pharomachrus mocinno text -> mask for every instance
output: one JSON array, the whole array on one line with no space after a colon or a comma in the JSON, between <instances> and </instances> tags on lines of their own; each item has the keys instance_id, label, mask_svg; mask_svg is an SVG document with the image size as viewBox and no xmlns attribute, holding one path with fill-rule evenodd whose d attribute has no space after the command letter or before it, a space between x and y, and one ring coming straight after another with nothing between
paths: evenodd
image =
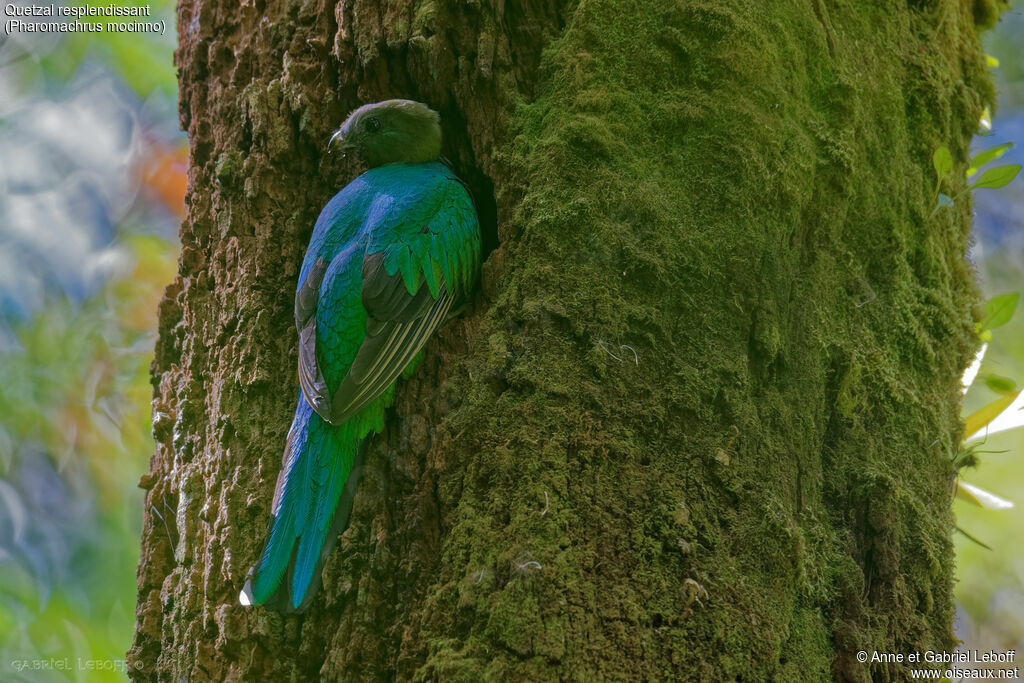
<instances>
[{"instance_id":1,"label":"pharomachrus mocinno text","mask_svg":"<svg viewBox=\"0 0 1024 683\"><path fill-rule=\"evenodd\" d=\"M268 536L260 559L250 570L239 600L244 605L260 604L285 612L305 610L319 587L322 565L347 523L369 436L381 430L397 377L416 360L419 351L473 284L480 262L480 231L476 211L466 187L440 159L441 133L438 113L420 103L407 100L388 100L355 109L330 141L359 152L370 168L331 198L318 217L301 268L295 300L295 320L299 335L299 396L274 494Z\"/></svg>"}]
</instances>

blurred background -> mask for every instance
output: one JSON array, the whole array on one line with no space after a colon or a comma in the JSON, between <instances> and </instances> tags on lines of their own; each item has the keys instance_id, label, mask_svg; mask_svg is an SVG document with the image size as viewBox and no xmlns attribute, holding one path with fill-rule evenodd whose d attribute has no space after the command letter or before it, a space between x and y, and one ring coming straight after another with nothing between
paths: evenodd
<instances>
[{"instance_id":1,"label":"blurred background","mask_svg":"<svg viewBox=\"0 0 1024 683\"><path fill-rule=\"evenodd\" d=\"M176 271L176 235L184 207L186 140L178 129L175 72L172 62L175 39L173 1L153 0L151 20L167 21L167 33L0 34L0 431L0 681L127 681L123 657L131 641L143 495L137 484L152 452L148 369L154 346L157 302Z\"/></svg>"},{"instance_id":2,"label":"blurred background","mask_svg":"<svg viewBox=\"0 0 1024 683\"><path fill-rule=\"evenodd\" d=\"M998 432L972 443L979 452L979 467L962 471L962 478L1016 504L1013 508L1001 510L983 509L960 500L953 505L961 528L991 549L986 549L960 533L955 535L958 568L955 595L958 603L957 634L964 650L1016 650L1016 665L1024 672L1024 459L1024 428ZM1024 173L1001 190L981 189L973 191L975 214L973 256L986 298L1013 292L1024 292ZM1003 15L996 29L985 36L986 52L999 63L991 71L998 93L990 135L983 130L973 141L972 150L977 151L1010 141L1017 144L991 165L1024 164L1024 3L1018 0ZM1005 326L995 329L978 378L965 398L965 416L998 398L981 380L987 375L1003 376L1024 385L1024 303ZM1020 400L1011 409L1018 423L1023 416Z\"/></svg>"},{"instance_id":3,"label":"blurred background","mask_svg":"<svg viewBox=\"0 0 1024 683\"><path fill-rule=\"evenodd\" d=\"M184 208L186 141L177 124L172 1L154 0L151 19L167 21L167 34L0 35L0 337L0 634L0 681L126 680L123 656L131 641L143 495L136 485L151 456L149 364L155 339L156 305L177 266L176 234ZM990 550L958 533L957 633L967 649L1024 650L1024 428L991 435L978 447L979 467L964 473L968 481L1019 504L1010 510L988 510L956 502L959 525ZM974 191L976 222L972 254L987 297L1024 290L1024 180L1002 189ZM1024 11L1013 7L985 40L1000 95L991 128L974 141L978 150L1011 140L1024 145ZM994 332L979 378L996 374L1024 383L1024 311ZM998 397L979 380L966 395L965 415ZM1024 147L1015 147L996 163L1024 163Z\"/></svg>"}]
</instances>

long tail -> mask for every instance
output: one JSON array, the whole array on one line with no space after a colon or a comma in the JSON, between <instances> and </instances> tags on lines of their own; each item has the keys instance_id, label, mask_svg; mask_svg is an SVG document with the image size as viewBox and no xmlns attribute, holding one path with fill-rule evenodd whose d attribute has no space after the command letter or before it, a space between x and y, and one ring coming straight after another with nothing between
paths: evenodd
<instances>
[{"instance_id":1,"label":"long tail","mask_svg":"<svg viewBox=\"0 0 1024 683\"><path fill-rule=\"evenodd\" d=\"M289 431L283 458L283 466L276 485L266 543L259 562L251 568L239 600L244 605L262 604L271 609L287 613L305 611L319 588L322 568L340 533L347 527L353 499L360 477L369 437L361 439L354 420L335 426L323 421L300 393L296 413Z\"/></svg>"}]
</instances>

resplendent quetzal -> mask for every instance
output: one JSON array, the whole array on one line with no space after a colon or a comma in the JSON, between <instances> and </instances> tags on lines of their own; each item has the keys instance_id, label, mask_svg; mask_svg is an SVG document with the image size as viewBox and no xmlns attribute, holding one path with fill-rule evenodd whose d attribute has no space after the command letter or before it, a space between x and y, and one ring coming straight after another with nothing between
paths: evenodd
<instances>
[{"instance_id":1,"label":"resplendent quetzal","mask_svg":"<svg viewBox=\"0 0 1024 683\"><path fill-rule=\"evenodd\" d=\"M301 388L274 494L268 537L259 562L251 568L239 600L244 605L262 604L284 612L305 610L319 587L322 564L347 524L369 437L383 428L386 407L392 402L395 379L416 360L418 352L452 310L454 302L465 295L475 279L480 259L480 229L474 205L464 184L440 161L441 135L439 115L418 101L389 100L356 108L330 140L345 149L357 150L370 168L331 198L318 217L300 272L295 301L295 319L299 335L298 372Z\"/></svg>"}]
</instances>

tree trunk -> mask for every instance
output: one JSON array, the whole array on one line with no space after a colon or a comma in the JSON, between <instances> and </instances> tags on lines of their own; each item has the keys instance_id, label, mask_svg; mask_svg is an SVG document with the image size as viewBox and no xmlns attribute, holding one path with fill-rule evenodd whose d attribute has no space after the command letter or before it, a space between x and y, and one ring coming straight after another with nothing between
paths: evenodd
<instances>
[{"instance_id":1,"label":"tree trunk","mask_svg":"<svg viewBox=\"0 0 1024 683\"><path fill-rule=\"evenodd\" d=\"M899 680L904 669L859 664L855 653L952 649L952 458L961 435L959 376L973 350L974 277L965 257L971 220L966 200L933 215L933 149L948 144L961 172L979 113L992 96L977 35L991 2L914 1L882 10L873 2L774 3L630 0L445 1L243 2L181 0L178 12L181 119L190 139L189 191L179 276L163 300L153 376L155 453L148 476L132 674L143 680L513 680L590 679ZM429 344L424 364L399 387L385 432L375 437L351 522L324 569L324 588L307 614L286 617L237 604L237 595L259 551L297 389L293 295L303 252L320 207L360 169L326 150L327 139L351 108L391 96L422 100L442 112L446 154L476 194L488 253L476 299Z\"/></svg>"}]
</instances>

